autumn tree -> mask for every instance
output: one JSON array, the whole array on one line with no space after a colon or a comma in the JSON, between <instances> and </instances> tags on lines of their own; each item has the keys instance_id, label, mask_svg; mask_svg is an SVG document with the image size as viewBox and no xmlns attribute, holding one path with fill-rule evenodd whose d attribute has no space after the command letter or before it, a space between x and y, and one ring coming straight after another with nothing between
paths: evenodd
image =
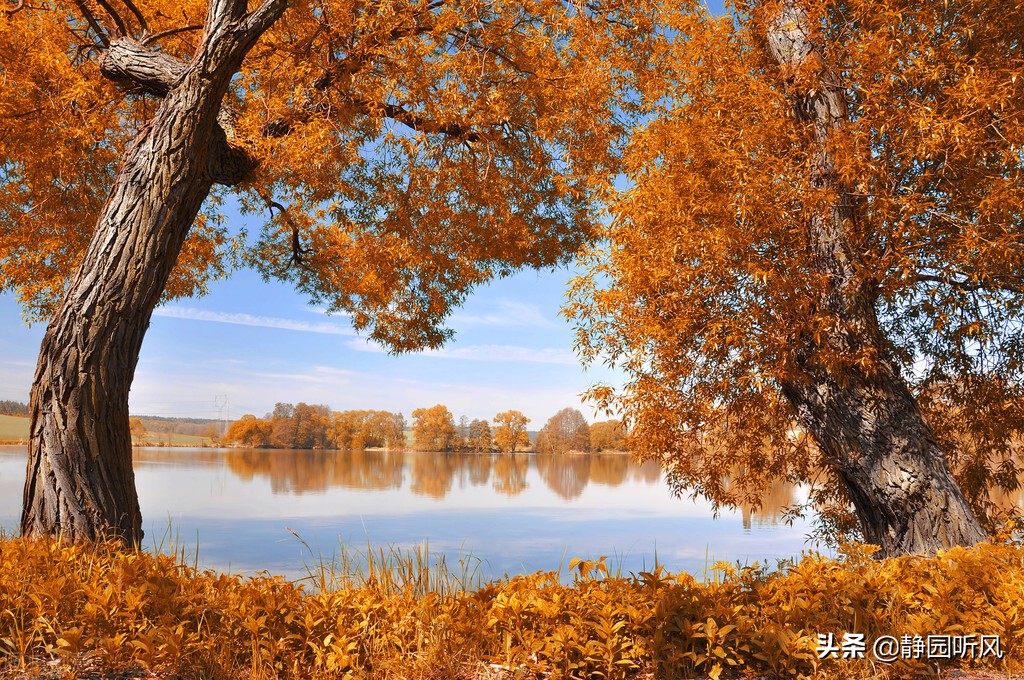
<instances>
[{"instance_id":1,"label":"autumn tree","mask_svg":"<svg viewBox=\"0 0 1024 680\"><path fill-rule=\"evenodd\" d=\"M255 448L262 448L270 446L273 430L273 423L267 420L257 419L253 414L246 414L232 423L224 436L227 441L236 442L245 446Z\"/></svg>"},{"instance_id":2,"label":"autumn tree","mask_svg":"<svg viewBox=\"0 0 1024 680\"><path fill-rule=\"evenodd\" d=\"M594 452L609 451L623 451L626 446L626 432L620 420L609 420L592 423L589 427L590 450Z\"/></svg>"},{"instance_id":3,"label":"autumn tree","mask_svg":"<svg viewBox=\"0 0 1024 680\"><path fill-rule=\"evenodd\" d=\"M131 435L134 442L139 443L144 439L147 433L147 430L141 419L137 417L132 417L129 421Z\"/></svg>"},{"instance_id":4,"label":"autumn tree","mask_svg":"<svg viewBox=\"0 0 1024 680\"><path fill-rule=\"evenodd\" d=\"M294 438L291 448L308 449L316 449L326 448L328 444L328 428L330 424L331 416L330 408L324 405L309 405L301 402L295 406L294 417Z\"/></svg>"},{"instance_id":5,"label":"autumn tree","mask_svg":"<svg viewBox=\"0 0 1024 680\"><path fill-rule=\"evenodd\" d=\"M498 414L494 417L493 440L499 451L507 453L513 453L519 448L527 446L529 442L526 426L529 422L528 418L520 412L515 410L509 410Z\"/></svg>"},{"instance_id":6,"label":"autumn tree","mask_svg":"<svg viewBox=\"0 0 1024 680\"><path fill-rule=\"evenodd\" d=\"M585 452L590 450L590 428L584 416L578 409L568 407L561 410L549 419L538 433L537 448L537 453L558 454L573 451Z\"/></svg>"},{"instance_id":7,"label":"autumn tree","mask_svg":"<svg viewBox=\"0 0 1024 680\"><path fill-rule=\"evenodd\" d=\"M271 413L267 414L264 419L270 422L272 426L271 439L271 445L276 448L296 448L297 432L296 408L294 404L278 402Z\"/></svg>"},{"instance_id":8,"label":"autumn tree","mask_svg":"<svg viewBox=\"0 0 1024 680\"><path fill-rule=\"evenodd\" d=\"M48 320L31 397L32 422L21 531L87 540L112 533L133 544L141 539L141 521L131 462L127 398L151 312L160 301L205 293L209 282L242 265L289 283L329 310L349 313L356 328L397 352L438 346L452 334L443 321L476 285L524 267L545 267L563 261L592 235L590 187L614 168L606 149L621 127L607 112L621 108L619 87L596 69L606 45L628 46L636 33L619 3L497 2L306 0L264 0L250 7L245 0L135 0L119 3L75 1L16 4L0 13L0 57L5 85L0 92L0 288L15 291L30 316ZM265 224L250 235L231 228L219 206L228 197Z\"/></svg>"},{"instance_id":9,"label":"autumn tree","mask_svg":"<svg viewBox=\"0 0 1024 680\"><path fill-rule=\"evenodd\" d=\"M493 437L490 425L487 420L475 419L470 422L469 429L469 437L471 448L477 452L490 452L493 441Z\"/></svg>"},{"instance_id":10,"label":"autumn tree","mask_svg":"<svg viewBox=\"0 0 1024 680\"><path fill-rule=\"evenodd\" d=\"M330 417L330 422L327 433L327 438L333 448L344 450L361 450L367 448L382 448L397 449L404 448L404 418L399 414L393 414L386 411L364 410L334 411Z\"/></svg>"},{"instance_id":11,"label":"autumn tree","mask_svg":"<svg viewBox=\"0 0 1024 680\"><path fill-rule=\"evenodd\" d=\"M1021 435L1024 275L1022 144L1024 140L1024 57L1019 48L1024 6L1013 2L913 0L908 2L773 0L735 3L726 17L711 16L700 2L674 2L653 18L649 52L659 65L643 83L650 118L634 131L624 160L629 187L609 202L614 217L603 232L607 246L591 252L589 273L576 281L568 310L579 322L579 349L591 360L611 361L630 376L623 391L600 385L590 393L600 405L620 408L643 455L664 462L671 484L728 505L756 502L778 477L808 483L827 521L838 521L850 506L862 537L892 555L976 543L995 524L985 500L990 486L1016 486L1017 465L1011 444Z\"/></svg>"},{"instance_id":12,"label":"autumn tree","mask_svg":"<svg viewBox=\"0 0 1024 680\"><path fill-rule=\"evenodd\" d=\"M422 451L448 451L452 449L457 438L457 431L455 427L452 414L445 406L439 404L432 407L416 409L412 412L413 422L412 426L413 448Z\"/></svg>"}]
</instances>

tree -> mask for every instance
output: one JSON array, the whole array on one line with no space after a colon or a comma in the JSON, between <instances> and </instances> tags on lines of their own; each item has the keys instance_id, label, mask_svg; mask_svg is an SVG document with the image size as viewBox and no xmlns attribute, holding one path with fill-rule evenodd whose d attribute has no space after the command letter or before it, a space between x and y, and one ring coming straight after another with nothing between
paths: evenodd
<instances>
[{"instance_id":1,"label":"tree","mask_svg":"<svg viewBox=\"0 0 1024 680\"><path fill-rule=\"evenodd\" d=\"M780 477L815 485L813 498L823 510L853 508L861 535L889 555L976 543L994 525L984 503L990 485L1016 485L1016 466L1008 443L1020 435L1024 235L1021 228L1024 95L1018 83L1024 69L1017 36L1024 25L1024 8L1010 2L899 2L740 1L726 20L710 16L699 3L679 2L655 19L651 50L660 81L648 80L649 121L635 130L624 159L630 184L610 205L615 217L604 232L607 247L591 253L589 272L575 282L567 311L579 322L579 349L588 360L608 359L629 374L625 390L600 385L590 392L600 405L620 408L643 455L663 462L672 483L728 505L755 501Z\"/></svg>"},{"instance_id":2,"label":"tree","mask_svg":"<svg viewBox=\"0 0 1024 680\"><path fill-rule=\"evenodd\" d=\"M404 418L399 414L393 414L386 411L356 410L352 411L333 412L330 417L326 435L331 447L344 450L362 450L366 448L382 448L396 449L404 447Z\"/></svg>"},{"instance_id":3,"label":"tree","mask_svg":"<svg viewBox=\"0 0 1024 680\"><path fill-rule=\"evenodd\" d=\"M500 451L507 453L513 453L519 448L529 445L529 439L526 429L529 419L519 411L510 410L496 415L494 419L493 441Z\"/></svg>"},{"instance_id":4,"label":"tree","mask_svg":"<svg viewBox=\"0 0 1024 680\"><path fill-rule=\"evenodd\" d=\"M412 428L413 440L413 448L422 451L448 451L452 449L457 438L457 431L455 427L452 414L445 406L438 404L433 407L416 409L412 412L413 422Z\"/></svg>"},{"instance_id":5,"label":"tree","mask_svg":"<svg viewBox=\"0 0 1024 680\"><path fill-rule=\"evenodd\" d=\"M296 408L293 404L277 402L272 413L266 415L265 419L270 421L272 425L271 438L272 447L291 449L298 448L298 438L296 412Z\"/></svg>"},{"instance_id":6,"label":"tree","mask_svg":"<svg viewBox=\"0 0 1024 680\"><path fill-rule=\"evenodd\" d=\"M455 450L460 453L470 449L470 430L468 417L464 415L460 417L457 429L457 437Z\"/></svg>"},{"instance_id":7,"label":"tree","mask_svg":"<svg viewBox=\"0 0 1024 680\"><path fill-rule=\"evenodd\" d=\"M327 431L330 424L331 412L328 406L322 405L309 405L300 402L295 408L294 418L295 424L295 437L293 448L308 449L321 449L327 447L328 437Z\"/></svg>"},{"instance_id":8,"label":"tree","mask_svg":"<svg viewBox=\"0 0 1024 680\"><path fill-rule=\"evenodd\" d=\"M477 452L490 452L493 441L493 438L489 422L485 420L475 419L469 424L469 438L471 443L471 447Z\"/></svg>"},{"instance_id":9,"label":"tree","mask_svg":"<svg viewBox=\"0 0 1024 680\"><path fill-rule=\"evenodd\" d=\"M607 114L618 97L615 83L596 77L596 59L575 56L604 35L633 35L616 16L631 11L591 2L583 18L574 4L548 1L527 5L489 2L309 0L287 9L286 0L265 0L249 11L245 0L156 0L95 4L76 0L68 4L20 3L0 13L0 56L6 85L0 95L0 290L15 290L30 315L48 320L31 397L32 420L21 532L88 540L112 534L132 544L141 539L141 521L131 462L127 399L151 310L161 301L205 292L208 282L243 264L292 284L332 311L348 311L356 327L397 352L439 345L452 334L442 322L476 285L524 267L546 267L565 260L592 234L590 182L614 166L605 149L620 127ZM232 186L243 210L269 218L254 240L230 233L217 207Z\"/></svg>"},{"instance_id":10,"label":"tree","mask_svg":"<svg viewBox=\"0 0 1024 680\"><path fill-rule=\"evenodd\" d=\"M561 410L550 418L538 434L537 453L559 454L571 451L590 451L590 429L584 416L579 410L569 407Z\"/></svg>"},{"instance_id":11,"label":"tree","mask_svg":"<svg viewBox=\"0 0 1024 680\"><path fill-rule=\"evenodd\" d=\"M589 428L590 440L590 450L595 452L608 451L623 451L626 445L626 434L621 422L617 419L592 423Z\"/></svg>"},{"instance_id":12,"label":"tree","mask_svg":"<svg viewBox=\"0 0 1024 680\"><path fill-rule=\"evenodd\" d=\"M147 431L140 418L136 417L132 417L129 421L132 439L137 443L141 442L145 438Z\"/></svg>"},{"instance_id":13,"label":"tree","mask_svg":"<svg viewBox=\"0 0 1024 680\"><path fill-rule=\"evenodd\" d=\"M257 419L253 414L246 414L231 424L227 431L225 438L229 441L237 442L245 446L255 448L264 448L270 446L273 430L273 423L266 420Z\"/></svg>"}]
</instances>

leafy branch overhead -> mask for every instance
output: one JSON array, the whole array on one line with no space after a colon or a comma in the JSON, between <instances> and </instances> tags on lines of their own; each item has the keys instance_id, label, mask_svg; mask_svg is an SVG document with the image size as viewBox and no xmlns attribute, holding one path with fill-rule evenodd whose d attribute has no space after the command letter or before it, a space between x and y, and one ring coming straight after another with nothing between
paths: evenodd
<instances>
[{"instance_id":1,"label":"leafy branch overhead","mask_svg":"<svg viewBox=\"0 0 1024 680\"><path fill-rule=\"evenodd\" d=\"M615 167L608 147L623 131L619 124L583 125L586 120L606 121L625 94L581 56L581 47L622 28L610 20L631 10L594 3L582 18L574 5L557 2L519 3L382 2L326 1L293 3L246 59L222 106L216 140L227 161L212 178L218 185L237 186L242 207L265 222L253 239L238 238L224 219L222 202L208 202L191 232L168 285L167 298L195 294L241 261L270 276L289 280L318 303L352 313L356 325L397 350L439 344L448 334L442 319L475 285L523 266L546 267L564 261L590 237L594 220L590 196ZM0 233L0 288L16 290L32 316L43 318L51 313L91 234L80 226L99 210L129 140L179 81L200 42L207 9L204 2L73 0L57 7L28 5L0 25L0 52L9 81L23 84L0 93L0 153L19 162L6 165L0 180L1 216L10 226ZM588 37L573 33L579 21L586 21ZM42 138L52 154L33 153ZM271 203L284 208L266 220Z\"/></svg>"}]
</instances>

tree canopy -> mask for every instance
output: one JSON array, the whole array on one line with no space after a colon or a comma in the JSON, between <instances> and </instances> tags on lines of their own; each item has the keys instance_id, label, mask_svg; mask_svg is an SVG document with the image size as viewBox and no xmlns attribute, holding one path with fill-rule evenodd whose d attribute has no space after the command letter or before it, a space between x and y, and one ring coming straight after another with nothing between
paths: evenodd
<instances>
[{"instance_id":1,"label":"tree canopy","mask_svg":"<svg viewBox=\"0 0 1024 680\"><path fill-rule=\"evenodd\" d=\"M773 1L732 3L727 16L712 16L700 2L679 2L662 5L650 37L657 67L643 83L651 117L633 132L625 159L628 186L610 202L614 219L600 230L604 245L589 252L589 272L575 281L568 312L577 320L581 355L621 366L630 378L624 390L599 385L589 393L602 405L623 410L635 447L667 463L672 484L729 505L756 501L777 477L813 484L815 502L843 511L854 497L847 482L858 456L875 461L875 450L899 448L899 435L883 441L883 428L899 431L899 419L867 414L876 405L894 403L906 383L926 423L902 438L937 441L974 510L992 530L1000 515L987 501L990 487L1016 488L1024 337L1021 320L1024 262L1022 159L1024 100L1024 57L1019 50L1024 8L1018 2ZM847 414L852 429L821 425L829 408Z\"/></svg>"},{"instance_id":2,"label":"tree canopy","mask_svg":"<svg viewBox=\"0 0 1024 680\"><path fill-rule=\"evenodd\" d=\"M607 112L619 95L611 82L597 74L593 61L575 58L581 43L597 44L596 33L624 31L611 22L590 23L582 34L573 33L576 12L571 4L549 1L528 3L318 0L292 3L247 58L227 94L219 120L226 133L255 167L238 177L237 200L244 211L267 219L257 233L244 234L226 218L227 189L217 189L193 225L163 295L168 299L204 293L209 282L238 266L252 266L268 277L286 280L331 310L351 312L355 326L398 350L438 344L450 335L441 321L474 285L524 266L546 266L565 260L589 237L593 223L588 182L608 167L607 142L620 130ZM197 51L207 9L206 2L149 0L123 6L89 2L29 3L0 17L0 55L4 82L0 102L0 290L15 290L31 318L43 319L52 314L84 252L125 150L149 121L170 83L146 81L127 72L120 60L125 54L164 62L177 73Z\"/></svg>"},{"instance_id":3,"label":"tree canopy","mask_svg":"<svg viewBox=\"0 0 1024 680\"><path fill-rule=\"evenodd\" d=\"M519 448L529 444L529 438L526 427L530 419L517 410L509 410L495 415L494 420L493 437L494 443L501 452L513 453Z\"/></svg>"}]
</instances>

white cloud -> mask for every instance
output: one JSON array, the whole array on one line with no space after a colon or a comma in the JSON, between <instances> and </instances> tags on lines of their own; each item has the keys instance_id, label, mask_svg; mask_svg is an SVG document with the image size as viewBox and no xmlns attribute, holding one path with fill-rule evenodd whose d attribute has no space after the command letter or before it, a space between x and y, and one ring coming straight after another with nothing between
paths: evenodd
<instances>
[{"instance_id":1,"label":"white cloud","mask_svg":"<svg viewBox=\"0 0 1024 680\"><path fill-rule=\"evenodd\" d=\"M533 327L556 327L560 325L546 317L537 305L522 302L505 298L501 298L492 304L493 309L480 314L454 313L450 320L452 325L465 326L510 327L514 326Z\"/></svg>"},{"instance_id":2,"label":"white cloud","mask_svg":"<svg viewBox=\"0 0 1024 680\"><path fill-rule=\"evenodd\" d=\"M302 332L351 336L356 334L350 327L326 322L313 323L276 317L258 316L245 313L223 312L218 312L187 307L174 306L157 308L153 314L162 317L219 323L288 330Z\"/></svg>"},{"instance_id":3,"label":"white cloud","mask_svg":"<svg viewBox=\"0 0 1024 680\"><path fill-rule=\"evenodd\" d=\"M533 348L511 345L487 344L489 345L470 345L459 347L421 350L410 355L473 361L500 362L519 362L575 365L579 362L573 353L566 350L551 348ZM349 348L358 351L376 353L382 353L386 351L379 345L370 341L355 339L348 343Z\"/></svg>"}]
</instances>

